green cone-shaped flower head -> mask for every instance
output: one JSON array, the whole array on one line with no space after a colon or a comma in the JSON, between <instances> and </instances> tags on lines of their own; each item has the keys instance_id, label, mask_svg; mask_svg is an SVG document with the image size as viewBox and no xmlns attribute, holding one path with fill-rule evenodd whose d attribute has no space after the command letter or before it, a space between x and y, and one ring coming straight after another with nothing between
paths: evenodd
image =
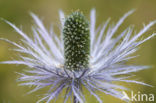
<instances>
[{"instance_id":1,"label":"green cone-shaped flower head","mask_svg":"<svg viewBox=\"0 0 156 103\"><path fill-rule=\"evenodd\" d=\"M65 68L70 70L79 71L81 69L89 68L88 67L89 63L90 45L89 27L89 23L87 19L85 17L81 12L75 11L77 12L74 12L66 18L64 25L63 31L64 39L64 48L65 64Z\"/></svg>"}]
</instances>

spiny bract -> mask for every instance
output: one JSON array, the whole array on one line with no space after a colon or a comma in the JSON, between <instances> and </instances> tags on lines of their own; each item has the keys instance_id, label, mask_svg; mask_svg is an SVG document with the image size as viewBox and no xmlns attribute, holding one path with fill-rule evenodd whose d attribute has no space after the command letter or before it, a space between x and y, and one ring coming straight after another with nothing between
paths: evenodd
<instances>
[{"instance_id":1,"label":"spiny bract","mask_svg":"<svg viewBox=\"0 0 156 103\"><path fill-rule=\"evenodd\" d=\"M137 33L134 33L132 27L129 27L122 32L116 38L114 35L127 16L133 13L133 10L127 13L114 25L108 25L110 20L109 18L102 27L100 25L96 30L95 25L95 9L92 9L90 16L90 23L86 22L85 17L81 13L75 12L65 19L64 14L61 10L60 12L61 28L61 36L59 37L54 33L53 28L49 31L45 28L41 20L35 15L31 14L36 24L36 26L32 28L33 32L34 38L29 37L21 30L11 23L7 21L6 22L14 28L23 38L21 40L22 44L18 44L10 41L6 39L2 39L15 45L18 48L14 50L27 55L21 55L21 60L6 61L0 63L13 64L22 64L27 66L31 69L25 70L24 74L20 72L21 76L18 80L22 82L21 85L32 86L36 86L33 90L28 93L34 92L38 90L46 87L50 87L48 92L46 92L44 97L37 102L38 103L46 100L46 103L48 103L55 98L64 90L66 90L66 94L64 96L64 103L66 103L68 99L74 95L76 102L83 103L85 102L85 97L81 90L83 89L78 86L83 86L97 99L99 103L103 102L95 91L99 91L117 98L122 99L123 95L121 90L126 90L126 88L114 82L120 82L135 83L149 86L149 85L135 80L131 80L131 73L141 70L149 68L148 66L144 66L128 65L124 62L135 57L130 55L138 50L137 47L144 42L148 40L156 34L154 34L142 40L138 40L147 30L156 23L156 21L152 21L141 30ZM75 20L72 22L72 18L79 18ZM80 47L74 48L79 45ZM79 60L82 58L84 60ZM78 45L75 45L76 42ZM85 42L84 44L81 42ZM134 34L134 36L131 35ZM74 61L71 60L74 59Z\"/></svg>"}]
</instances>

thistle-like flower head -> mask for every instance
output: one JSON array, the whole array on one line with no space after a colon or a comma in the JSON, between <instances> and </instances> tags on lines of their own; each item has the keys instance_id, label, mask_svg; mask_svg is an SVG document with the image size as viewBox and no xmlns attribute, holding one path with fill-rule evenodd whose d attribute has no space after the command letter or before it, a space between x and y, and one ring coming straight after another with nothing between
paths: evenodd
<instances>
[{"instance_id":1,"label":"thistle-like flower head","mask_svg":"<svg viewBox=\"0 0 156 103\"><path fill-rule=\"evenodd\" d=\"M103 102L95 91L99 91L117 98L122 99L123 95L121 91L126 89L126 88L114 82L120 82L135 83L149 86L149 85L139 81L131 80L131 73L146 69L150 67L144 66L128 65L124 63L135 56L130 55L138 50L137 47L144 42L148 40L156 34L153 34L146 38L142 40L138 39L152 26L156 23L156 21L151 22L145 26L140 32L136 33L133 32L133 28L129 27L121 32L117 37L113 37L121 24L122 24L126 17L133 13L133 10L127 13L114 25L109 25L110 18L103 25L96 29L95 25L96 17L95 13L95 9L92 9L90 16L90 21L88 21L82 13L78 11L74 12L70 16L65 17L63 11L59 11L61 24L60 29L61 33L60 37L51 29L50 31L46 29L42 22L35 14L31 14L35 22L36 26L32 28L33 32L33 38L31 38L21 30L11 23L7 21L6 22L14 28L24 39L21 40L22 44L18 44L5 39L2 39L11 43L17 47L15 50L21 53L20 60L16 60L3 62L0 63L15 64L22 64L27 66L31 69L25 70L25 73L20 73L21 77L17 80L21 81L21 85L31 86L35 86L32 91L28 92L30 93L34 92L46 87L49 87L49 91L44 94L46 95L37 102L38 103L45 101L48 103L55 98L64 90L66 91L64 98L64 103L66 103L68 99L74 97L74 103L85 103L85 94L82 93L82 89L86 89L97 99L99 103ZM134 36L131 35L134 34Z\"/></svg>"},{"instance_id":2,"label":"thistle-like flower head","mask_svg":"<svg viewBox=\"0 0 156 103\"><path fill-rule=\"evenodd\" d=\"M77 71L88 68L89 61L90 47L90 41L89 28L89 24L85 17L84 17L82 13L78 12L74 12L68 17L67 18L65 21L63 29L64 43L64 50L65 64L65 68L71 70Z\"/></svg>"}]
</instances>

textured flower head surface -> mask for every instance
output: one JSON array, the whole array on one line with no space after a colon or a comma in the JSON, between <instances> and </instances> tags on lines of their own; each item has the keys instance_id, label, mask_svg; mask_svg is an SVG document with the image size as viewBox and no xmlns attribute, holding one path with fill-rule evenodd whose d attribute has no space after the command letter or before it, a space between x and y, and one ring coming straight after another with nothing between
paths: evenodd
<instances>
[{"instance_id":1,"label":"textured flower head surface","mask_svg":"<svg viewBox=\"0 0 156 103\"><path fill-rule=\"evenodd\" d=\"M44 101L48 103L52 100L58 97L58 96L64 89L66 92L64 98L64 103L66 103L70 98L74 98L74 103L83 103L86 101L82 89L87 89L91 95L95 97L99 103L102 103L102 101L96 92L99 91L117 98L122 99L123 95L121 90L128 90L117 82L137 83L138 84L150 86L150 85L144 83L136 80L131 80L132 73L145 69L149 68L149 66L143 66L129 65L125 64L126 61L136 57L131 55L138 50L138 46L144 42L155 36L155 33L142 40L138 40L150 27L154 25L156 21L151 22L142 29L137 33L134 32L133 27L129 27L124 30L119 35L114 37L117 31L120 26L129 15L133 13L134 10L130 11L123 16L115 25L109 25L110 19L109 19L101 26L96 29L95 25L96 21L96 13L95 9L92 9L90 15L90 21L88 22L83 15L83 14L77 11L66 18L61 10L60 13L59 11L61 24L60 29L60 36L56 35L52 28L49 30L46 29L42 22L35 14L31 13L31 15L35 22L36 26L32 27L33 34L33 38L31 38L20 29L13 24L7 21L6 22L15 29L15 31L21 35L23 39L19 40L23 43L19 44L5 39L1 39L11 43L17 47L15 50L21 53L20 60L16 60L1 62L7 64L20 64L28 66L30 68L23 73L18 73L22 76L17 80L21 81L21 85L31 86L36 87L28 93L31 93L37 91L48 86L49 90L37 103ZM74 57L78 61L72 61ZM76 45L77 47L76 49L73 47L71 46ZM83 39L83 42L80 41ZM83 50L79 49L83 48ZM77 50L76 52L73 50ZM83 54L85 55L78 55Z\"/></svg>"}]
</instances>

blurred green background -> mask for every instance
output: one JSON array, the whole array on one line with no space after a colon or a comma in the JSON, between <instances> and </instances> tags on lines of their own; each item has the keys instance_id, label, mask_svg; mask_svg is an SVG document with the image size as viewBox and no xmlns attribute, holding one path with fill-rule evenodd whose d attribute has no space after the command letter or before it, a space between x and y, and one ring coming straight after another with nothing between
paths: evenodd
<instances>
[{"instance_id":1,"label":"blurred green background","mask_svg":"<svg viewBox=\"0 0 156 103\"><path fill-rule=\"evenodd\" d=\"M153 20L156 20L156 0L0 0L0 17L8 20L20 27L27 33L31 35L31 25L34 23L29 15L30 10L31 11L37 14L43 20L47 27L49 27L50 23L54 24L57 28L59 21L58 10L62 9L66 14L68 14L75 10L80 9L89 19L89 13L92 8L96 8L97 13L96 18L97 16L97 26L105 21L109 17L111 17L111 21L116 22L123 14L132 9L136 9L136 12L127 19L126 20L119 30L120 31L124 29L129 25L134 24L135 26L135 30L138 31L142 28L144 23L146 24ZM31 89L28 87L20 87L16 81L16 78L19 76L15 73L22 71L23 67L25 69L27 68L23 66L12 65L8 65L0 64L0 103L35 103L41 96L37 94L44 93L44 91L39 92L28 95L24 95ZM142 71L138 73L135 73L139 79L144 81L146 83L150 84L154 86L153 88L139 85L127 84L127 87L131 88L134 92L138 92L150 94L151 93L156 95L156 37L155 37L143 44L138 52L137 52L140 56L130 61L131 63L136 64L151 65L154 67L151 69ZM0 38L6 38L13 41L17 42L21 38L12 28L2 21L0 19ZM14 47L8 43L0 41L0 61L16 59L17 57L15 52L10 50ZM115 98L111 96L105 95L100 94L104 102L105 103L123 103L122 101ZM152 33L156 31L156 25L155 25L142 37L146 37ZM88 103L96 103L98 102L87 93L87 97ZM61 103L62 99L61 100L62 96L56 103ZM141 103L149 103L147 102L138 102ZM156 103L156 99L155 102L151 103Z\"/></svg>"}]
</instances>

